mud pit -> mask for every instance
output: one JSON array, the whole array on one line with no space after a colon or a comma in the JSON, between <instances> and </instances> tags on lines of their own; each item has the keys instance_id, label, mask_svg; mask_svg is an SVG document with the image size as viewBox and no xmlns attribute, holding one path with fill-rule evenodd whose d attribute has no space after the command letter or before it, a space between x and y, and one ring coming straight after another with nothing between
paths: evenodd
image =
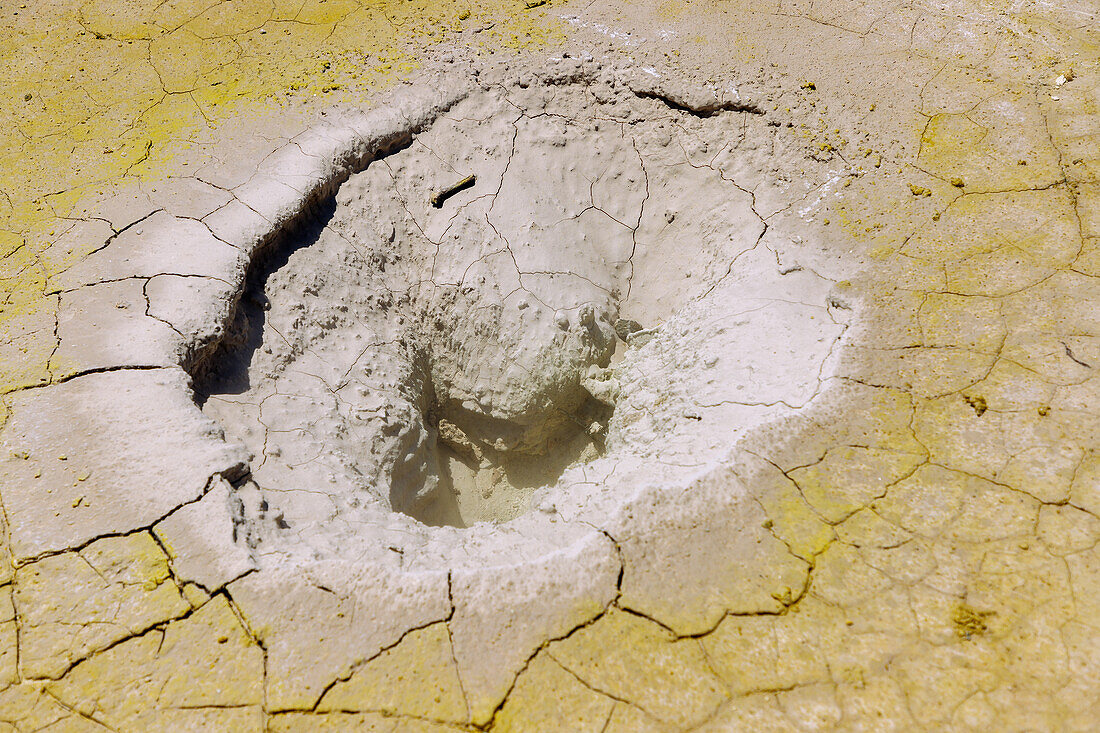
<instances>
[{"instance_id":1,"label":"mud pit","mask_svg":"<svg viewBox=\"0 0 1100 733\"><path fill-rule=\"evenodd\" d=\"M738 256L753 249L765 229L749 193L736 187L716 168L691 165L678 137L689 133L698 147L719 157L748 133L753 112L721 111L719 101L693 114L670 114L669 101L644 100L610 78L602 95L578 83L530 84L474 93L397 151L356 174L253 269L236 322L221 352L204 364L198 390L205 410L255 454L253 477L260 487L323 490L339 515L366 503L401 512L430 525L467 526L479 521L507 521L529 510L532 491L554 484L566 467L601 456L618 389L609 363L624 361L628 341L640 347L660 324L719 285ZM299 514L280 520L293 526L325 520L325 514Z\"/></svg>"},{"instance_id":2,"label":"mud pit","mask_svg":"<svg viewBox=\"0 0 1100 733\"><path fill-rule=\"evenodd\" d=\"M265 703L272 711L339 710L359 697L360 673L399 644L422 644L427 667L455 677L462 699L436 698L423 716L460 725L487 725L538 650L602 617L649 619L678 636L709 633L729 614L781 614L808 589L810 562L773 533L753 481L768 466L738 447L743 437L822 398L854 305L835 290L845 261L776 231L767 221L829 182L828 160L815 158L778 115L764 112L735 89L686 84L646 69L565 56L520 71L492 65L439 72L422 86L401 90L375 112L337 111L260 162L259 171L201 217L154 212L51 281L60 301L57 385L17 395L4 433L16 486L4 496L15 562L31 562L145 527L193 597L226 594L264 651ZM61 641L31 634L25 662L38 673L55 676L119 637L112 628L60 657L38 652ZM80 450L79 475L65 473L77 463L38 458ZM76 432L59 434L48 426L79 413ZM43 497L32 486L42 476L63 489Z\"/></svg>"},{"instance_id":3,"label":"mud pit","mask_svg":"<svg viewBox=\"0 0 1100 733\"><path fill-rule=\"evenodd\" d=\"M322 194L261 243L221 349L195 361L203 409L252 455L250 476L234 483L234 536L256 570L231 583L235 601L265 631L272 706L279 709L339 705L361 664L415 629L444 621L466 702L439 717L481 725L490 719L533 651L615 604L689 634L712 628L730 607L753 613L779 613L805 586L809 566L772 535L729 458L741 435L809 404L822 390L852 307L831 294L834 283L769 246L755 196L788 185L779 168L819 170L785 129L732 91L654 81L644 70L561 57L518 77L509 72L447 100L400 111L382 154L357 167L332 195ZM710 601L684 610L676 598L700 590ZM376 139L377 120L359 128L357 139ZM311 150L309 139L296 141L292 161ZM733 182L752 171L756 192ZM294 167L280 162L270 175L276 181ZM698 564L717 550L724 560Z\"/></svg>"},{"instance_id":4,"label":"mud pit","mask_svg":"<svg viewBox=\"0 0 1100 733\"><path fill-rule=\"evenodd\" d=\"M207 3L209 8L107 1L12 9L1 25L11 51L0 240L0 393L0 728L22 730L412 731L1093 730L1100 675L1100 378L1100 179L1096 3L568 3ZM730 204L730 213L661 246L713 254L691 239L755 222L702 279L693 259L633 251L631 287L610 298L621 272L590 279L604 289L577 302L610 303L608 315L653 329L610 356L609 372L580 385L614 401L599 447L548 424L534 393L584 395L571 379L506 395L508 365L523 363L520 345L561 357L552 341L509 334L510 287L553 289L533 272L592 268L592 262L502 267L482 220L507 228L508 198L558 186L534 154L563 150L533 137L559 121L586 182L554 199L571 238L599 229L590 247L616 247L623 232L590 203L642 234L647 220L688 225L690 207L650 205L684 187ZM340 430L378 435L352 379L405 404L426 441L405 451L444 479L481 450L486 467L461 490L506 469L491 499L533 489L508 520L441 524L411 498L429 483L408 479L402 507L439 527L394 510L390 478L354 474L398 465ZM551 238L510 231L509 255L558 254ZM197 408L191 376L219 363L219 395ZM466 260L488 280L466 295L445 264ZM380 84L378 68L409 70L425 85ZM435 208L424 200L473 174L477 179ZM438 461L440 419L462 457ZM473 373L481 362L494 367L482 407ZM666 283L675 303L641 302L642 291ZM453 305L446 342L427 316ZM397 292L384 320L374 290L389 282ZM650 196L613 177L643 169ZM362 344L336 335L357 329L394 340ZM429 239L463 254L428 263ZM523 477L514 468L554 458L543 474ZM356 185L371 199L339 214ZM243 339L241 352L214 354L217 345ZM578 332L580 312L568 312L564 336ZM376 270L377 251L405 257Z\"/></svg>"}]
</instances>

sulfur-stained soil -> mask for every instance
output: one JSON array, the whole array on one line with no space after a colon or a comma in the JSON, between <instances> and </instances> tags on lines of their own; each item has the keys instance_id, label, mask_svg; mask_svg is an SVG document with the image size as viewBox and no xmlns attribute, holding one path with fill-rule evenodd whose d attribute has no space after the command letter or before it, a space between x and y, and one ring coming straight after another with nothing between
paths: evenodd
<instances>
[{"instance_id":1,"label":"sulfur-stained soil","mask_svg":"<svg viewBox=\"0 0 1100 733\"><path fill-rule=\"evenodd\" d=\"M789 1L592 3L283 2L16 4L0 9L5 74L0 172L0 728L15 730L405 731L1092 730L1100 697L1100 457L1100 322L1100 10L1092 3Z\"/></svg>"}]
</instances>

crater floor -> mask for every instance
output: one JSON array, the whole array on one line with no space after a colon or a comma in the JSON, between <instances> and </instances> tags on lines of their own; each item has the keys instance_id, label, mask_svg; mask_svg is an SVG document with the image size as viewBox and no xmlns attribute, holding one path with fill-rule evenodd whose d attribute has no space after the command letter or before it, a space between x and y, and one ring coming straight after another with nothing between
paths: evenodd
<instances>
[{"instance_id":1,"label":"crater floor","mask_svg":"<svg viewBox=\"0 0 1100 733\"><path fill-rule=\"evenodd\" d=\"M1100 476L1097 384L1100 216L1100 24L1094 4L952 3L484 4L473 10L422 3L265 6L241 0L204 7L87 5L3 10L9 74L0 273L8 287L0 312L0 727L13 730L403 731L1091 730L1100 698Z\"/></svg>"}]
</instances>

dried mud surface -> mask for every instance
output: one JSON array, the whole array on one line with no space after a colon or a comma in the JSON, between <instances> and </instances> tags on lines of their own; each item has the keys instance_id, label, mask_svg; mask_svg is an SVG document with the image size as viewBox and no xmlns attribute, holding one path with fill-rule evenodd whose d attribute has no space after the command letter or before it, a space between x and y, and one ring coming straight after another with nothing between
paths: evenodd
<instances>
[{"instance_id":1,"label":"dried mud surface","mask_svg":"<svg viewBox=\"0 0 1100 733\"><path fill-rule=\"evenodd\" d=\"M790 3L495 6L449 19L435 36L406 35L411 19L446 14L430 6L325 8L219 9L137 12L43 10L41 49L68 24L102 43L145 46L164 98L127 129L148 132L141 162L82 163L37 206L26 182L4 179L11 243L2 259L8 291L0 321L4 397L0 463L0 725L13 730L1090 730L1098 713L1100 474L1097 384L1100 216L1099 19L1090 4ZM273 108L269 71L259 66L251 89L234 65L261 52L283 62L353 44L366 16L397 30L388 53L417 61L416 83L382 91L379 58L306 69L285 110ZM31 129L25 111L8 115L23 141L7 152L39 166L114 128ZM163 103L185 93L196 107L232 78L236 122L154 131ZM69 105L41 79L24 102ZM5 31L28 38L35 21L18 18ZM93 69L95 44L70 54ZM164 45L174 33L197 41L174 51ZM205 47L236 43L240 57Z\"/></svg>"}]
</instances>

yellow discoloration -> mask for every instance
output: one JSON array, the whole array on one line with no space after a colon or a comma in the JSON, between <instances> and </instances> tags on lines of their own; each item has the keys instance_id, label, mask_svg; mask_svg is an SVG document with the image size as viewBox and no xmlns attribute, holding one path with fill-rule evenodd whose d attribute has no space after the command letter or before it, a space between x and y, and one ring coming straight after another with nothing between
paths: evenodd
<instances>
[{"instance_id":1,"label":"yellow discoloration","mask_svg":"<svg viewBox=\"0 0 1100 733\"><path fill-rule=\"evenodd\" d=\"M590 687L606 691L616 698L633 702L665 722L677 727L689 727L702 721L728 696L716 677L706 671L702 649L694 639L676 640L666 631L650 621L616 610L611 610L592 625L582 628L563 641L552 644L547 650L552 658Z\"/></svg>"},{"instance_id":2,"label":"yellow discoloration","mask_svg":"<svg viewBox=\"0 0 1100 733\"><path fill-rule=\"evenodd\" d=\"M870 255L872 270L849 285L864 300L858 332L825 399L791 417L780 437L760 442L747 486L768 519L760 527L812 566L806 591L786 589L781 612L723 619L701 638L676 639L658 624L618 609L542 648L526 666L493 723L496 730L528 730L575 720L577 728L635 730L711 722L716 729L845 725L865 728L1086 728L1094 724L1098 652L1100 425L1096 415L1096 278L1100 271L1100 143L1095 34L1082 17L1047 4L1012 10L965 2L969 15L943 17L869 3L737 3L591 8L607 33L652 15L660 24L634 32L671 63L701 63L708 47L732 58L768 60L768 85L786 83L816 109L799 130L844 181L807 220L822 247ZM496 0L480 4L322 0L145 3L60 1L44 7L0 9L5 123L0 130L0 393L46 384L69 367L51 360L58 303L47 281L111 236L106 221L80 225L63 217L100 215L99 202L123 190L159 185L167 172L200 163L236 115L296 116L336 102L365 103L418 65L423 49L479 28L461 42L484 54L560 43L568 37L556 16L578 8ZM4 547L0 557L0 711L21 728L78 727L90 716L121 729L438 730L442 725L397 715L464 721L461 685L443 623L415 632L332 688L318 714L281 713L262 718L264 659L223 596L173 582L165 556L145 532L12 569ZM857 148L828 120L834 44L872 60L906 58L886 79L867 65L871 96L846 102L875 133L876 145ZM47 693L17 675L56 674L86 657ZM791 53L790 39L820 51L808 62ZM788 115L796 103L777 94L765 107ZM807 264L828 259L806 247Z\"/></svg>"},{"instance_id":3,"label":"yellow discoloration","mask_svg":"<svg viewBox=\"0 0 1100 733\"><path fill-rule=\"evenodd\" d=\"M408 716L460 723L466 722L469 716L453 656L449 632L445 623L439 623L409 633L402 641L354 671L347 680L338 683L326 693L317 706L319 712L340 712L375 711L393 715Z\"/></svg>"},{"instance_id":4,"label":"yellow discoloration","mask_svg":"<svg viewBox=\"0 0 1100 733\"><path fill-rule=\"evenodd\" d=\"M963 603L958 603L952 611L952 620L956 628L956 634L960 639L969 640L974 637L986 633L988 627L985 620L992 612L980 612Z\"/></svg>"},{"instance_id":5,"label":"yellow discoloration","mask_svg":"<svg viewBox=\"0 0 1100 733\"><path fill-rule=\"evenodd\" d=\"M493 730L518 733L524 731L561 729L576 730L598 730L615 705L614 701L587 687L555 661L544 651L532 660L512 691L494 722ZM547 690L554 690L554 695L548 695Z\"/></svg>"},{"instance_id":6,"label":"yellow discoloration","mask_svg":"<svg viewBox=\"0 0 1100 733\"><path fill-rule=\"evenodd\" d=\"M836 642L843 616L839 610L827 608L821 604L813 604L814 610L825 615L812 617L801 614L790 614L777 618L762 616L741 618L731 617L722 622L715 631L701 642L715 672L735 694L743 695L762 690L786 688L829 680L830 646Z\"/></svg>"},{"instance_id":7,"label":"yellow discoloration","mask_svg":"<svg viewBox=\"0 0 1100 733\"><path fill-rule=\"evenodd\" d=\"M844 447L828 452L820 463L790 472L789 476L797 485L812 508L830 523L839 523L887 492L888 486L913 472L924 460L923 456L903 453L899 454L888 450L853 447Z\"/></svg>"},{"instance_id":8,"label":"yellow discoloration","mask_svg":"<svg viewBox=\"0 0 1100 733\"><path fill-rule=\"evenodd\" d=\"M20 568L16 574L16 599L22 610L23 631L21 643L22 669L30 676L57 676L75 662L133 633L141 632L158 623L183 615L189 608L170 576L167 559L150 535L144 532L124 537L101 539L79 553L64 553ZM58 588L65 588L65 603L56 603ZM96 622L106 618L114 619L109 623Z\"/></svg>"},{"instance_id":9,"label":"yellow discoloration","mask_svg":"<svg viewBox=\"0 0 1100 733\"><path fill-rule=\"evenodd\" d=\"M236 714L244 720L257 718L262 700L263 653L247 635L223 597L216 597L187 618L169 623L163 630L154 630L126 641L80 664L62 680L49 685L50 693L69 706L86 714L92 713L115 729L195 729L203 726L204 708L237 708ZM238 722L224 729L244 729Z\"/></svg>"}]
</instances>

